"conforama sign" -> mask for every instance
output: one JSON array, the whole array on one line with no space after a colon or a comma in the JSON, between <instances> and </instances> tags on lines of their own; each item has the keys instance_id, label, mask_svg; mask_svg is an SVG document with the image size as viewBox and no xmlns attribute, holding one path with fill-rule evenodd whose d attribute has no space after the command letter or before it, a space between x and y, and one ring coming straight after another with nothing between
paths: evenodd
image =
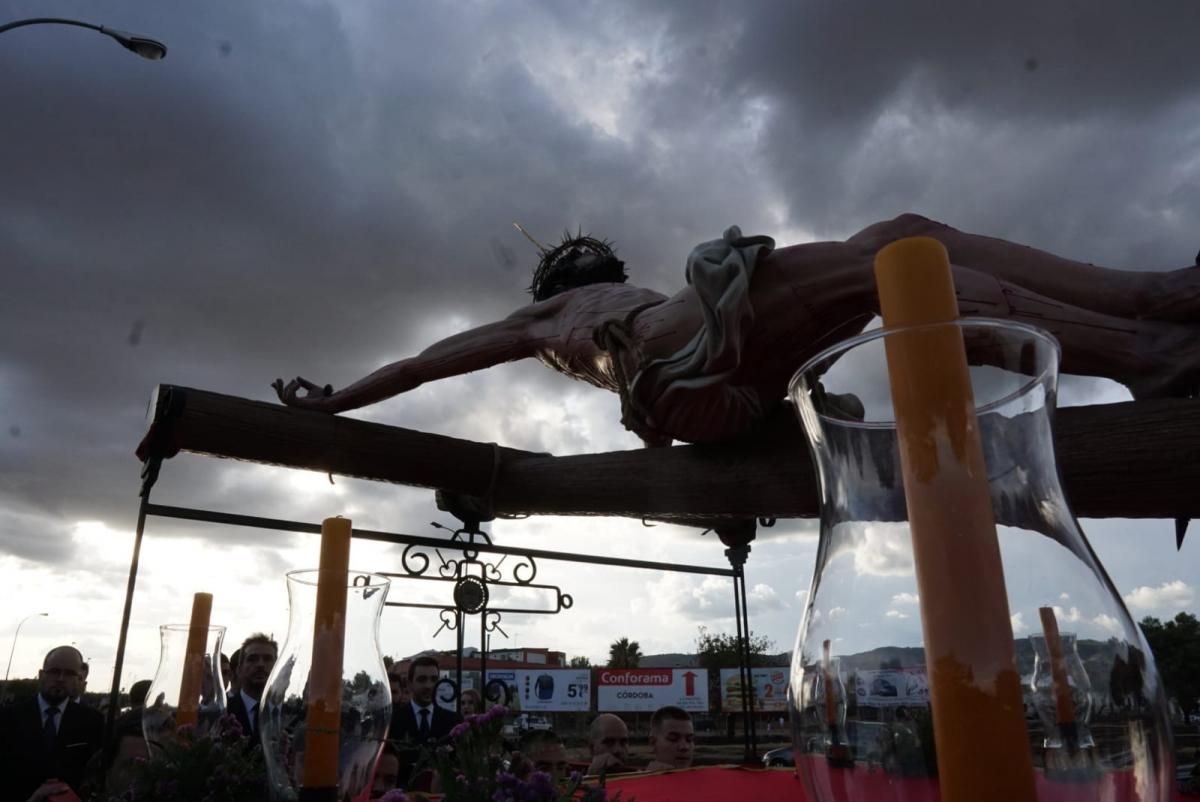
<instances>
[{"instance_id":1,"label":"conforama sign","mask_svg":"<svg viewBox=\"0 0 1200 802\"><path fill-rule=\"evenodd\" d=\"M707 670L698 668L624 669L606 669L597 670L596 679L598 709L602 712L651 712L665 705L675 705L692 712L708 711Z\"/></svg>"}]
</instances>

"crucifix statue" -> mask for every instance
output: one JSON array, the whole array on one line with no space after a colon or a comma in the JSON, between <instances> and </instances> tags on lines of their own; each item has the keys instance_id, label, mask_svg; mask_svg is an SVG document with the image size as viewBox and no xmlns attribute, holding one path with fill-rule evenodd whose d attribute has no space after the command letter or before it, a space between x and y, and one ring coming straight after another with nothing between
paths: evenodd
<instances>
[{"instance_id":1,"label":"crucifix statue","mask_svg":"<svg viewBox=\"0 0 1200 802\"><path fill-rule=\"evenodd\" d=\"M734 226L720 239L698 245L687 260L687 286L671 297L627 284L624 264L606 243L586 236L568 237L557 247L544 249L531 286L534 301L503 319L456 334L337 390L300 378L272 385L286 405L335 413L375 403L433 381L532 356L569 377L621 394L623 423L648 445L668 445L673 440L701 443L729 440L747 431L785 400L788 379L807 360L826 347L864 330L878 311L871 261L879 248L906 236L931 236L944 244L950 254L961 315L1020 320L1050 331L1062 343L1064 372L1109 378L1126 385L1137 398L1193 395L1200 381L1200 266L1167 271L1127 271L1094 266L998 239L966 233L913 213L864 228L844 242L817 242L776 249L768 236L745 236Z\"/></svg>"}]
</instances>

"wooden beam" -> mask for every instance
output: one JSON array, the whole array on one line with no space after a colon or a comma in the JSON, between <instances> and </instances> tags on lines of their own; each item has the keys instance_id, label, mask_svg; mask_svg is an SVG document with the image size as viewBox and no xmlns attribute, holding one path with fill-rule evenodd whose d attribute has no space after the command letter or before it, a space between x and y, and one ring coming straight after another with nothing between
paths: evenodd
<instances>
[{"instance_id":1,"label":"wooden beam","mask_svg":"<svg viewBox=\"0 0 1200 802\"><path fill-rule=\"evenodd\" d=\"M705 526L727 517L814 517L817 513L816 480L796 417L786 412L763 425L755 436L726 445L686 446L555 457L174 386L162 386L156 403L154 421L138 452L144 460L156 449L164 458L183 451L481 496L492 490L497 514L566 515L611 515L672 520ZM1200 401L1156 400L1061 409L1056 416L1056 447L1065 489L1076 514L1082 517L1170 518L1200 517Z\"/></svg>"},{"instance_id":2,"label":"wooden beam","mask_svg":"<svg viewBox=\"0 0 1200 802\"><path fill-rule=\"evenodd\" d=\"M486 496L499 466L537 455L528 452L298 409L189 388L160 384L152 401L152 425L136 451L143 462L156 450L165 458L180 451L420 487L452 490L469 495Z\"/></svg>"}]
</instances>

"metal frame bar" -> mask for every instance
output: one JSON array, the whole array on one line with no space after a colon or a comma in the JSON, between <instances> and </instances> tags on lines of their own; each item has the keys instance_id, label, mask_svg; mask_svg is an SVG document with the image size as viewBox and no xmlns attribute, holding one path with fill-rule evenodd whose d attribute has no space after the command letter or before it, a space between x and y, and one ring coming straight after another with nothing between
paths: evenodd
<instances>
[{"instance_id":1,"label":"metal frame bar","mask_svg":"<svg viewBox=\"0 0 1200 802\"><path fill-rule=\"evenodd\" d=\"M519 556L528 556L551 561L573 562L621 567L734 577L736 573L733 569L626 559L587 554L500 546L483 543L463 544L465 548L476 551ZM316 524L182 507L146 503L146 514L161 517L281 531L320 534L321 526ZM457 548L458 544L449 540L375 530L353 528L352 536L360 539L433 548Z\"/></svg>"},{"instance_id":2,"label":"metal frame bar","mask_svg":"<svg viewBox=\"0 0 1200 802\"><path fill-rule=\"evenodd\" d=\"M749 626L743 566L748 547L738 560L727 550L731 568L726 568L657 562L560 551L506 547L484 542L460 543L450 540L357 528L352 530L352 538L436 549L442 548L535 558L544 560L725 577L733 580L735 595L735 612L739 645L739 670L743 679L743 688L752 687L749 681ZM146 519L150 516L280 531L320 534L320 524L150 503L150 494L162 465L161 448L151 448L151 455L144 463L137 525L110 695L110 703L106 725L106 736L109 740L115 730L116 712L119 708L120 684ZM743 698L746 760L753 760L756 748L751 701L748 708L745 692ZM486 678L487 629L485 623L481 628L481 678ZM464 636L461 620L457 632L459 669L457 673L461 681L461 665ZM160 444L169 434L165 428L158 433Z\"/></svg>"}]
</instances>

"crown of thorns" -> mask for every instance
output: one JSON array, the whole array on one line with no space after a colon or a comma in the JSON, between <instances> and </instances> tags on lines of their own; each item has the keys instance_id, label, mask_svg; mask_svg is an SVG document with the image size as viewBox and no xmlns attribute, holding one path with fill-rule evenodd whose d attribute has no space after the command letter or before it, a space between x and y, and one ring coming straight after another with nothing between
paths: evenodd
<instances>
[{"instance_id":1,"label":"crown of thorns","mask_svg":"<svg viewBox=\"0 0 1200 802\"><path fill-rule=\"evenodd\" d=\"M574 235L565 230L561 244L549 249L542 249L542 256L535 271L529 290L536 301L541 301L570 289L595 283L622 283L628 278L623 261L617 258L610 242L583 235L580 230Z\"/></svg>"}]
</instances>

